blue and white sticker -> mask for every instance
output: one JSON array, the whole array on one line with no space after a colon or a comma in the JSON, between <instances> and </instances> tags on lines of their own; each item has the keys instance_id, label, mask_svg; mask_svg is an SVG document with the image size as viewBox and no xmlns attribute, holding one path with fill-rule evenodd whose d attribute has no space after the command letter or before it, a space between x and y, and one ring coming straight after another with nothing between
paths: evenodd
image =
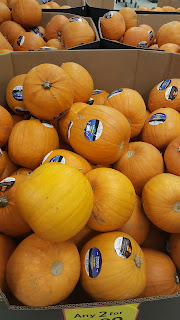
<instances>
[{"instance_id":1,"label":"blue and white sticker","mask_svg":"<svg viewBox=\"0 0 180 320\"><path fill-rule=\"evenodd\" d=\"M103 91L97 89L92 91L94 92L92 94L94 95L99 94Z\"/></svg>"},{"instance_id":2,"label":"blue and white sticker","mask_svg":"<svg viewBox=\"0 0 180 320\"><path fill-rule=\"evenodd\" d=\"M4 155L3 154L1 148L0 151L0 156Z\"/></svg>"},{"instance_id":3,"label":"blue and white sticker","mask_svg":"<svg viewBox=\"0 0 180 320\"><path fill-rule=\"evenodd\" d=\"M78 21L79 22L83 22L83 19L80 17L79 17L75 16L77 17L71 17L73 18L69 19L69 22L77 22Z\"/></svg>"},{"instance_id":4,"label":"blue and white sticker","mask_svg":"<svg viewBox=\"0 0 180 320\"><path fill-rule=\"evenodd\" d=\"M86 104L91 105L95 104L94 103L94 100L91 96L88 101L87 100Z\"/></svg>"},{"instance_id":5,"label":"blue and white sticker","mask_svg":"<svg viewBox=\"0 0 180 320\"><path fill-rule=\"evenodd\" d=\"M170 86L166 91L165 94L165 98L168 100L173 100L177 97L178 93L178 88L174 86Z\"/></svg>"},{"instance_id":6,"label":"blue and white sticker","mask_svg":"<svg viewBox=\"0 0 180 320\"><path fill-rule=\"evenodd\" d=\"M162 123L164 123L164 122L166 119L166 114L162 113L157 113L153 115L149 120L149 124L152 125L158 125Z\"/></svg>"},{"instance_id":7,"label":"blue and white sticker","mask_svg":"<svg viewBox=\"0 0 180 320\"><path fill-rule=\"evenodd\" d=\"M0 192L3 192L8 190L14 185L15 181L16 181L14 177L8 177L4 179L0 182Z\"/></svg>"},{"instance_id":8,"label":"blue and white sticker","mask_svg":"<svg viewBox=\"0 0 180 320\"><path fill-rule=\"evenodd\" d=\"M20 46L22 46L25 40L25 36L19 36L18 41L17 39L17 44Z\"/></svg>"},{"instance_id":9,"label":"blue and white sticker","mask_svg":"<svg viewBox=\"0 0 180 320\"><path fill-rule=\"evenodd\" d=\"M158 84L157 89L157 90L161 91L166 89L171 83L171 80L169 79L165 79L167 80L164 80Z\"/></svg>"},{"instance_id":10,"label":"blue and white sticker","mask_svg":"<svg viewBox=\"0 0 180 320\"><path fill-rule=\"evenodd\" d=\"M138 43L137 47L141 48L145 48L147 46L147 42L146 41L142 41Z\"/></svg>"},{"instance_id":11,"label":"blue and white sticker","mask_svg":"<svg viewBox=\"0 0 180 320\"><path fill-rule=\"evenodd\" d=\"M148 32L150 41L153 39L153 33L150 29Z\"/></svg>"},{"instance_id":12,"label":"blue and white sticker","mask_svg":"<svg viewBox=\"0 0 180 320\"><path fill-rule=\"evenodd\" d=\"M104 17L105 19L109 19L112 18L113 14L113 11L110 11L106 13L105 12Z\"/></svg>"},{"instance_id":13,"label":"blue and white sticker","mask_svg":"<svg viewBox=\"0 0 180 320\"><path fill-rule=\"evenodd\" d=\"M92 120L89 120L84 129L84 134L87 140L91 141L95 141L100 138L101 135L103 131L103 126L100 120L94 119L90 119Z\"/></svg>"},{"instance_id":14,"label":"blue and white sticker","mask_svg":"<svg viewBox=\"0 0 180 320\"><path fill-rule=\"evenodd\" d=\"M49 162L57 162L63 164L65 164L65 158L61 155L57 155L55 156L52 158L51 158Z\"/></svg>"},{"instance_id":15,"label":"blue and white sticker","mask_svg":"<svg viewBox=\"0 0 180 320\"><path fill-rule=\"evenodd\" d=\"M107 96L107 100L108 99L115 96L116 95L122 92L123 90L124 89L119 89L117 90L116 90L111 93Z\"/></svg>"},{"instance_id":16,"label":"blue and white sticker","mask_svg":"<svg viewBox=\"0 0 180 320\"><path fill-rule=\"evenodd\" d=\"M85 269L88 276L92 278L96 278L99 274L101 269L102 263L102 258L101 253L99 249L95 247L94 247L90 249L89 249L86 254L85 257Z\"/></svg>"},{"instance_id":17,"label":"blue and white sticker","mask_svg":"<svg viewBox=\"0 0 180 320\"><path fill-rule=\"evenodd\" d=\"M67 135L68 140L70 138L70 134L72 126L73 126L73 122L71 120L68 126Z\"/></svg>"},{"instance_id":18,"label":"blue and white sticker","mask_svg":"<svg viewBox=\"0 0 180 320\"><path fill-rule=\"evenodd\" d=\"M43 37L43 35L40 31L39 28L35 27L36 28L33 28L29 31L36 34L42 37Z\"/></svg>"},{"instance_id":19,"label":"blue and white sticker","mask_svg":"<svg viewBox=\"0 0 180 320\"><path fill-rule=\"evenodd\" d=\"M12 95L15 100L19 101L23 101L23 86L21 85L17 86L12 90Z\"/></svg>"}]
</instances>

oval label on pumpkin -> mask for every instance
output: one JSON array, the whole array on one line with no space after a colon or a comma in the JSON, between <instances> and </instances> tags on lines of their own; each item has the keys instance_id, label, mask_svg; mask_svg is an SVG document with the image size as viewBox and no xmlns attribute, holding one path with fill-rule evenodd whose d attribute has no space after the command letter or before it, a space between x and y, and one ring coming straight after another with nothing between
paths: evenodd
<instances>
[{"instance_id":1,"label":"oval label on pumpkin","mask_svg":"<svg viewBox=\"0 0 180 320\"><path fill-rule=\"evenodd\" d=\"M130 256L132 252L132 248L131 241L127 238L123 237L119 237L115 240L114 244L114 248L118 256L119 256L125 259L129 257L130 257Z\"/></svg>"},{"instance_id":2,"label":"oval label on pumpkin","mask_svg":"<svg viewBox=\"0 0 180 320\"><path fill-rule=\"evenodd\" d=\"M105 19L109 19L112 18L113 14L113 11L110 11L106 13L105 12L104 17Z\"/></svg>"},{"instance_id":3,"label":"oval label on pumpkin","mask_svg":"<svg viewBox=\"0 0 180 320\"><path fill-rule=\"evenodd\" d=\"M173 100L177 97L178 93L178 88L174 86L170 86L166 91L165 94L165 98L168 100Z\"/></svg>"},{"instance_id":4,"label":"oval label on pumpkin","mask_svg":"<svg viewBox=\"0 0 180 320\"><path fill-rule=\"evenodd\" d=\"M86 104L91 105L93 105L94 101L94 99L93 98L89 98L89 99L86 103Z\"/></svg>"},{"instance_id":5,"label":"oval label on pumpkin","mask_svg":"<svg viewBox=\"0 0 180 320\"><path fill-rule=\"evenodd\" d=\"M39 28L36 27L36 28L31 29L30 32L34 33L42 37L43 37L43 35L40 31Z\"/></svg>"},{"instance_id":6,"label":"oval label on pumpkin","mask_svg":"<svg viewBox=\"0 0 180 320\"><path fill-rule=\"evenodd\" d=\"M149 124L152 125L158 125L162 123L164 123L164 122L166 119L166 114L162 113L157 113L153 115L149 120Z\"/></svg>"},{"instance_id":7,"label":"oval label on pumpkin","mask_svg":"<svg viewBox=\"0 0 180 320\"><path fill-rule=\"evenodd\" d=\"M17 44L20 46L22 46L24 42L25 38L25 36L20 36L17 41Z\"/></svg>"},{"instance_id":8,"label":"oval label on pumpkin","mask_svg":"<svg viewBox=\"0 0 180 320\"><path fill-rule=\"evenodd\" d=\"M150 41L153 39L153 33L150 29L148 32Z\"/></svg>"},{"instance_id":9,"label":"oval label on pumpkin","mask_svg":"<svg viewBox=\"0 0 180 320\"><path fill-rule=\"evenodd\" d=\"M68 126L67 135L68 140L70 138L70 134L72 126L73 126L73 122L71 120Z\"/></svg>"},{"instance_id":10,"label":"oval label on pumpkin","mask_svg":"<svg viewBox=\"0 0 180 320\"><path fill-rule=\"evenodd\" d=\"M78 22L76 21L80 22L83 22L83 19L80 17L71 17L73 18L69 19L69 22Z\"/></svg>"},{"instance_id":11,"label":"oval label on pumpkin","mask_svg":"<svg viewBox=\"0 0 180 320\"><path fill-rule=\"evenodd\" d=\"M43 159L41 163L42 165L44 163L53 151L50 151Z\"/></svg>"},{"instance_id":12,"label":"oval label on pumpkin","mask_svg":"<svg viewBox=\"0 0 180 320\"><path fill-rule=\"evenodd\" d=\"M0 182L0 191L3 192L8 190L13 186L15 182L15 178L11 177L8 177L4 179Z\"/></svg>"},{"instance_id":13,"label":"oval label on pumpkin","mask_svg":"<svg viewBox=\"0 0 180 320\"><path fill-rule=\"evenodd\" d=\"M19 101L23 101L23 86L21 85L17 86L12 90L12 95L15 100Z\"/></svg>"},{"instance_id":14,"label":"oval label on pumpkin","mask_svg":"<svg viewBox=\"0 0 180 320\"><path fill-rule=\"evenodd\" d=\"M94 119L90 120L89 120L84 129L84 134L87 140L91 141L95 141L100 138L101 135L103 131L103 126L100 120Z\"/></svg>"},{"instance_id":15,"label":"oval label on pumpkin","mask_svg":"<svg viewBox=\"0 0 180 320\"><path fill-rule=\"evenodd\" d=\"M41 122L44 126L49 128L53 128L55 127L51 124L46 122Z\"/></svg>"},{"instance_id":16,"label":"oval label on pumpkin","mask_svg":"<svg viewBox=\"0 0 180 320\"><path fill-rule=\"evenodd\" d=\"M137 47L141 48L145 48L147 46L147 42L146 41L142 41L138 43Z\"/></svg>"},{"instance_id":17,"label":"oval label on pumpkin","mask_svg":"<svg viewBox=\"0 0 180 320\"><path fill-rule=\"evenodd\" d=\"M86 254L85 257L85 269L88 276L92 278L96 278L99 274L101 269L102 263L102 258L101 253L99 249L95 247L94 247L90 249L89 249Z\"/></svg>"},{"instance_id":18,"label":"oval label on pumpkin","mask_svg":"<svg viewBox=\"0 0 180 320\"><path fill-rule=\"evenodd\" d=\"M92 91L94 92L92 93L93 95L98 94L99 94L103 91L97 89Z\"/></svg>"},{"instance_id":19,"label":"oval label on pumpkin","mask_svg":"<svg viewBox=\"0 0 180 320\"><path fill-rule=\"evenodd\" d=\"M170 85L171 81L170 79L165 79L167 80L164 80L158 84L157 89L157 90L161 91L164 90Z\"/></svg>"},{"instance_id":20,"label":"oval label on pumpkin","mask_svg":"<svg viewBox=\"0 0 180 320\"><path fill-rule=\"evenodd\" d=\"M54 156L53 158L51 158L49 162L57 162L63 164L65 164L65 158L64 157L60 155L58 155Z\"/></svg>"},{"instance_id":21,"label":"oval label on pumpkin","mask_svg":"<svg viewBox=\"0 0 180 320\"><path fill-rule=\"evenodd\" d=\"M107 99L111 98L120 93L124 90L123 89L119 89L117 90L116 90L111 93L107 96Z\"/></svg>"}]
</instances>

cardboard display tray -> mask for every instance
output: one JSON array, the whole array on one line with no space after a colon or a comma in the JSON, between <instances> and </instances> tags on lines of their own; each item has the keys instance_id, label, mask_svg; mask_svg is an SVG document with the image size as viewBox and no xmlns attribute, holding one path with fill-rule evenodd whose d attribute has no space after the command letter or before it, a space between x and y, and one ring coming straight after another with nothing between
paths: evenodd
<instances>
[{"instance_id":1,"label":"cardboard display tray","mask_svg":"<svg viewBox=\"0 0 180 320\"><path fill-rule=\"evenodd\" d=\"M68 5L72 8L66 9L47 9L43 9L43 12L49 11L54 12L63 12L75 14L83 16L87 15L86 14L86 4L85 0L56 0L55 2L59 4L60 6L67 5ZM39 4L49 4L47 3L53 0L37 0Z\"/></svg>"}]
</instances>

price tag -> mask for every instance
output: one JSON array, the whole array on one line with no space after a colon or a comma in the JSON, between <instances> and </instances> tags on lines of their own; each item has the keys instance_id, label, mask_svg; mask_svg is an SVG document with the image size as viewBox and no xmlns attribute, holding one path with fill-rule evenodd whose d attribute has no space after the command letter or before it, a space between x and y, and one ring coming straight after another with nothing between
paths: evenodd
<instances>
[{"instance_id":1,"label":"price tag","mask_svg":"<svg viewBox=\"0 0 180 320\"><path fill-rule=\"evenodd\" d=\"M80 319L87 320L91 319L96 320L136 320L139 312L138 308L139 304L137 303L133 303L135 304L117 305L113 306L91 307L84 308L64 309L63 311L65 320L82 320Z\"/></svg>"}]
</instances>

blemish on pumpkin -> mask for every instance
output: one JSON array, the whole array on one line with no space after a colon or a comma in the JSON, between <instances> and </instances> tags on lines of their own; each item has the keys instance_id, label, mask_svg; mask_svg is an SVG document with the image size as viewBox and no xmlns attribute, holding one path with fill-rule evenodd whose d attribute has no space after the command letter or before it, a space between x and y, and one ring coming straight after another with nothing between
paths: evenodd
<instances>
[{"instance_id":1,"label":"blemish on pumpkin","mask_svg":"<svg viewBox=\"0 0 180 320\"><path fill-rule=\"evenodd\" d=\"M102 223L106 223L107 222L97 216L92 212L93 217L98 221Z\"/></svg>"},{"instance_id":2,"label":"blemish on pumpkin","mask_svg":"<svg viewBox=\"0 0 180 320\"><path fill-rule=\"evenodd\" d=\"M95 189L94 186L91 186L94 193Z\"/></svg>"},{"instance_id":3,"label":"blemish on pumpkin","mask_svg":"<svg viewBox=\"0 0 180 320\"><path fill-rule=\"evenodd\" d=\"M48 199L48 196L46 196L46 199Z\"/></svg>"},{"instance_id":4,"label":"blemish on pumpkin","mask_svg":"<svg viewBox=\"0 0 180 320\"><path fill-rule=\"evenodd\" d=\"M135 154L135 151L133 150L131 150L127 152L126 155L129 159L131 157Z\"/></svg>"},{"instance_id":5,"label":"blemish on pumpkin","mask_svg":"<svg viewBox=\"0 0 180 320\"><path fill-rule=\"evenodd\" d=\"M53 276L58 276L62 273L63 269L63 265L60 261L56 261L52 266L50 271Z\"/></svg>"},{"instance_id":6,"label":"blemish on pumpkin","mask_svg":"<svg viewBox=\"0 0 180 320\"><path fill-rule=\"evenodd\" d=\"M60 208L56 207L56 211L57 210Z\"/></svg>"},{"instance_id":7,"label":"blemish on pumpkin","mask_svg":"<svg viewBox=\"0 0 180 320\"><path fill-rule=\"evenodd\" d=\"M119 147L120 151L124 146L124 140L122 140Z\"/></svg>"}]
</instances>

